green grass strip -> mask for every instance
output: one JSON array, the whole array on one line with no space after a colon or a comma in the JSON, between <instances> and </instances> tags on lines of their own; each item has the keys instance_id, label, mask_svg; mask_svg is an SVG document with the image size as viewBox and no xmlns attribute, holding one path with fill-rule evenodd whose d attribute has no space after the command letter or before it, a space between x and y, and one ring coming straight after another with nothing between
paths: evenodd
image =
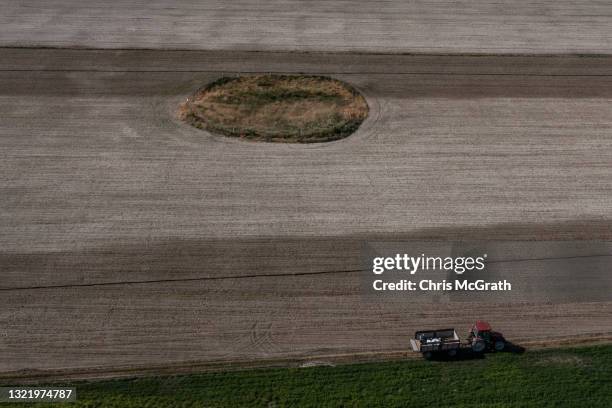
<instances>
[{"instance_id":1,"label":"green grass strip","mask_svg":"<svg viewBox=\"0 0 612 408\"><path fill-rule=\"evenodd\" d=\"M128 408L195 407L539 407L612 407L612 345L531 351L522 354L499 353L486 355L483 359L456 361L434 361L412 360L325 367L264 369L83 383L76 383L78 402L74 403L30 405L42 407L124 407ZM0 405L14 408L25 404Z\"/></svg>"}]
</instances>

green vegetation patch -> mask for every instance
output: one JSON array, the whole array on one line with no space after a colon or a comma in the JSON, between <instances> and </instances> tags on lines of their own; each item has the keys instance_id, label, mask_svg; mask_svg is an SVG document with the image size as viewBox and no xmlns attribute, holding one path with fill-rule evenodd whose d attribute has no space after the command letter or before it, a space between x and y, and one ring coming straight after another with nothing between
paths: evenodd
<instances>
[{"instance_id":1,"label":"green vegetation patch","mask_svg":"<svg viewBox=\"0 0 612 408\"><path fill-rule=\"evenodd\" d=\"M328 77L297 75L254 75L256 76L224 77L208 85L179 106L179 118L196 127L222 135L261 141L275 142L310 143L331 141L343 138L354 132L368 115L368 106L362 95L346 83Z\"/></svg>"},{"instance_id":2,"label":"green vegetation patch","mask_svg":"<svg viewBox=\"0 0 612 408\"><path fill-rule=\"evenodd\" d=\"M500 353L487 355L481 359L458 361L436 361L410 360L395 362L358 364L341 366L280 369L262 369L180 376L161 377L73 384L77 387L78 403L61 403L61 407L132 407L137 408L186 407L539 407L612 407L612 346L576 348L527 352L523 354ZM60 406L39 404L40 407ZM5 404L13 408L17 404Z\"/></svg>"}]
</instances>

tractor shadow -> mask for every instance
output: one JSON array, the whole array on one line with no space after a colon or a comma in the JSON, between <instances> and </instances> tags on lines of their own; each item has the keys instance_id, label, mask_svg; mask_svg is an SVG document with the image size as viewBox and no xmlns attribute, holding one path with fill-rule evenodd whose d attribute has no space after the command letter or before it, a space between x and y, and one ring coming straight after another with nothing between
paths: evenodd
<instances>
[{"instance_id":1,"label":"tractor shadow","mask_svg":"<svg viewBox=\"0 0 612 408\"><path fill-rule=\"evenodd\" d=\"M432 361L443 361L447 362L460 361L485 359L485 353L475 353L468 349L464 350L460 350L455 356L450 356L444 353L437 353L431 356L432 357L427 360Z\"/></svg>"},{"instance_id":2,"label":"tractor shadow","mask_svg":"<svg viewBox=\"0 0 612 408\"><path fill-rule=\"evenodd\" d=\"M510 342L506 342L506 344L505 348L500 352L503 353L522 354L526 351L525 347Z\"/></svg>"},{"instance_id":3,"label":"tractor shadow","mask_svg":"<svg viewBox=\"0 0 612 408\"><path fill-rule=\"evenodd\" d=\"M500 353L523 354L526 350L525 348L517 344L507 342L503 351L487 351L478 353L473 351L469 348L460 349L455 356L450 356L444 353L434 353L428 361L446 361L450 362L455 361L480 360L487 358L488 355Z\"/></svg>"}]
</instances>

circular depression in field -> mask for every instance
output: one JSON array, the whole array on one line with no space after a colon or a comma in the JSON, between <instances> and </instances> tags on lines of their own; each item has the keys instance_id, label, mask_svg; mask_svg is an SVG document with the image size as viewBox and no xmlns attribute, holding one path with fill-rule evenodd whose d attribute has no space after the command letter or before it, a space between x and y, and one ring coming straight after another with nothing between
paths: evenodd
<instances>
[{"instance_id":1,"label":"circular depression in field","mask_svg":"<svg viewBox=\"0 0 612 408\"><path fill-rule=\"evenodd\" d=\"M346 83L329 77L298 75L254 75L235 77L223 77L209 84L197 92L180 105L179 116L182 120L196 127L217 134L259 141L295 143L307 143L326 142L345 138L356 130L368 115L368 106L364 97L354 88Z\"/></svg>"}]
</instances>

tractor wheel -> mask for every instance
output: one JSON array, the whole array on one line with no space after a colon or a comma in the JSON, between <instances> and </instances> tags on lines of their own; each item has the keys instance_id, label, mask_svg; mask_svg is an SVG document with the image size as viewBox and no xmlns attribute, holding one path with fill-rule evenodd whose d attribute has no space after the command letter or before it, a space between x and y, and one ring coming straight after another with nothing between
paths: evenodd
<instances>
[{"instance_id":1,"label":"tractor wheel","mask_svg":"<svg viewBox=\"0 0 612 408\"><path fill-rule=\"evenodd\" d=\"M503 351L505 347L505 342L501 340L497 340L499 341L495 341L494 345L494 349L497 351Z\"/></svg>"},{"instance_id":2,"label":"tractor wheel","mask_svg":"<svg viewBox=\"0 0 612 408\"><path fill-rule=\"evenodd\" d=\"M423 353L423 357L427 360L431 360L433 356L433 353L430 351L428 351Z\"/></svg>"},{"instance_id":3,"label":"tractor wheel","mask_svg":"<svg viewBox=\"0 0 612 408\"><path fill-rule=\"evenodd\" d=\"M447 351L447 355L450 357L455 357L457 354L457 350L455 349L451 349Z\"/></svg>"},{"instance_id":4,"label":"tractor wheel","mask_svg":"<svg viewBox=\"0 0 612 408\"><path fill-rule=\"evenodd\" d=\"M474 340L471 347L473 352L479 353L483 352L486 348L486 344L484 340L480 339L476 339L478 340Z\"/></svg>"}]
</instances>

